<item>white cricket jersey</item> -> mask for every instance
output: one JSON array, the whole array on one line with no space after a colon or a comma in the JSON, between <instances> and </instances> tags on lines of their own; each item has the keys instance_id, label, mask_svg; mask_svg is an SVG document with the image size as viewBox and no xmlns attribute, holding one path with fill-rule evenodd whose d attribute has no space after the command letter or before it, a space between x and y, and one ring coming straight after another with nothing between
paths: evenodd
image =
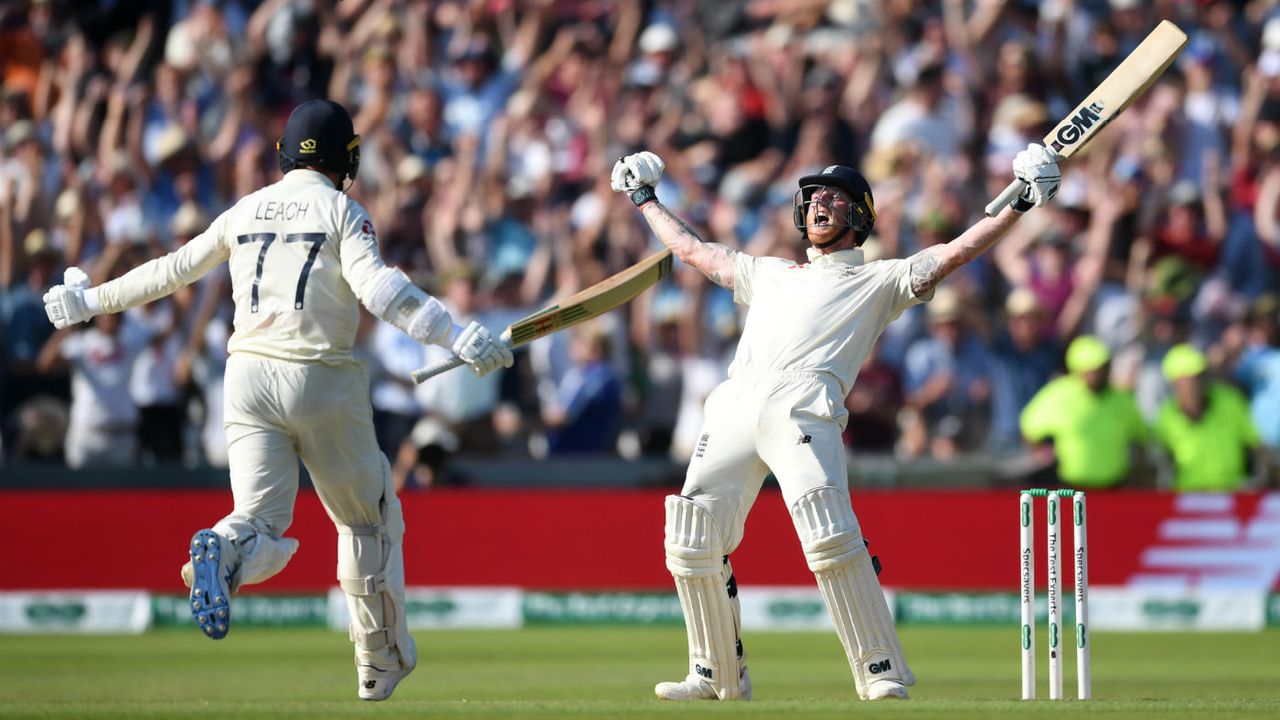
<instances>
[{"instance_id":1,"label":"white cricket jersey","mask_svg":"<svg viewBox=\"0 0 1280 720\"><path fill-rule=\"evenodd\" d=\"M228 342L228 350L287 360L334 362L350 361L359 317L358 297L363 299L370 278L385 265L378 252L376 233L365 209L318 172L300 169L289 172L282 180L250 194L218 217L207 230L174 252L141 265L121 277L100 286L99 298L105 312L116 312L162 297L199 278L218 264L228 260L235 308L234 331Z\"/></svg>"},{"instance_id":2,"label":"white cricket jersey","mask_svg":"<svg viewBox=\"0 0 1280 720\"><path fill-rule=\"evenodd\" d=\"M822 372L836 376L845 394L849 391L862 365L885 326L907 308L922 301L911 291L909 259L880 260L864 264L862 249L851 249L823 255L810 247L808 264L799 265L790 260L737 254L734 281L734 301L749 306L737 353L728 373L731 377L759 373L800 372Z\"/></svg>"}]
</instances>

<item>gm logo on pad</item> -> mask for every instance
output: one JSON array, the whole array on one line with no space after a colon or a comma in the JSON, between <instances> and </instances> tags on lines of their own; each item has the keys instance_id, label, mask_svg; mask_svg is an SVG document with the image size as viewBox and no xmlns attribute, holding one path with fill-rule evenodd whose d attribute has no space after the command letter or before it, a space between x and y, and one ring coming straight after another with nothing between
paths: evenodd
<instances>
[{"instance_id":1,"label":"gm logo on pad","mask_svg":"<svg viewBox=\"0 0 1280 720\"><path fill-rule=\"evenodd\" d=\"M317 149L317 142L313 139L306 139L300 142L300 153L315 153Z\"/></svg>"}]
</instances>

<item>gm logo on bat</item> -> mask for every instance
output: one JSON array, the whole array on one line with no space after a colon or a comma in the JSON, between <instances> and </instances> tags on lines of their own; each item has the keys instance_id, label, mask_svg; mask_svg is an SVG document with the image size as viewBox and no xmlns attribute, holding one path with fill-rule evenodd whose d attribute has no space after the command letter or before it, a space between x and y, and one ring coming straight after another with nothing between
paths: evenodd
<instances>
[{"instance_id":1,"label":"gm logo on bat","mask_svg":"<svg viewBox=\"0 0 1280 720\"><path fill-rule=\"evenodd\" d=\"M1101 114L1104 110L1105 106L1102 101L1094 101L1079 110L1075 115L1070 118L1070 123L1059 128L1052 143L1055 151L1061 152L1064 147L1077 143L1088 129L1101 120Z\"/></svg>"}]
</instances>

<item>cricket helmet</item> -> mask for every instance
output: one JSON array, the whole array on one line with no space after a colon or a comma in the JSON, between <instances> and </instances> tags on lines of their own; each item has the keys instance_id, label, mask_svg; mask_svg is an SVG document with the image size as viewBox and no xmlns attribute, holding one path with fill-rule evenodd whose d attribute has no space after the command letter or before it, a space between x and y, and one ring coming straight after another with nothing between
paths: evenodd
<instances>
[{"instance_id":1,"label":"cricket helmet","mask_svg":"<svg viewBox=\"0 0 1280 720\"><path fill-rule=\"evenodd\" d=\"M302 103L293 110L287 122L284 134L277 143L280 167L283 174L303 166L316 166L354 181L358 172L360 136L354 133L352 119L343 106L330 100L314 99Z\"/></svg>"},{"instance_id":2,"label":"cricket helmet","mask_svg":"<svg viewBox=\"0 0 1280 720\"><path fill-rule=\"evenodd\" d=\"M876 217L871 189L865 177L855 169L841 165L827 166L821 173L800 177L799 188L793 197L793 224L808 239L806 221L808 206L815 191L823 187L834 187L846 192L852 206L846 218L835 218L833 225L842 225L854 233L856 246L861 246L870 234ZM845 238L842 232L837 238L817 247L826 247Z\"/></svg>"}]
</instances>

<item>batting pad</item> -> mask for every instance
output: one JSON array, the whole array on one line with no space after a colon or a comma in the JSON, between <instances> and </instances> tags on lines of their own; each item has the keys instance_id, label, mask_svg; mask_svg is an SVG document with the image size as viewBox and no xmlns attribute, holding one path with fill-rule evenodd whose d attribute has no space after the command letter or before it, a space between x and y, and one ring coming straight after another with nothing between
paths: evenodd
<instances>
[{"instance_id":1,"label":"batting pad","mask_svg":"<svg viewBox=\"0 0 1280 720\"><path fill-rule=\"evenodd\" d=\"M666 511L665 543L667 567L673 576L682 607L688 636L691 675L697 676L713 687L721 700L740 699L740 690L737 632L733 610L723 574L728 567L724 558L722 536L712 514L694 501L684 496L668 496L665 503Z\"/></svg>"},{"instance_id":2,"label":"batting pad","mask_svg":"<svg viewBox=\"0 0 1280 720\"><path fill-rule=\"evenodd\" d=\"M907 669L891 615L847 495L834 488L818 488L801 497L792 508L792 515L809 567L814 573L838 635L845 649L860 697L867 700L872 682L886 679L907 685Z\"/></svg>"},{"instance_id":3,"label":"batting pad","mask_svg":"<svg viewBox=\"0 0 1280 720\"><path fill-rule=\"evenodd\" d=\"M398 662L402 670L409 671L416 665L416 647L407 627L402 541L405 527L399 502L391 492L383 501L383 523L379 525L338 525L338 581L347 598L351 619L348 633L355 646L357 664L368 663L378 666L390 662Z\"/></svg>"}]
</instances>

